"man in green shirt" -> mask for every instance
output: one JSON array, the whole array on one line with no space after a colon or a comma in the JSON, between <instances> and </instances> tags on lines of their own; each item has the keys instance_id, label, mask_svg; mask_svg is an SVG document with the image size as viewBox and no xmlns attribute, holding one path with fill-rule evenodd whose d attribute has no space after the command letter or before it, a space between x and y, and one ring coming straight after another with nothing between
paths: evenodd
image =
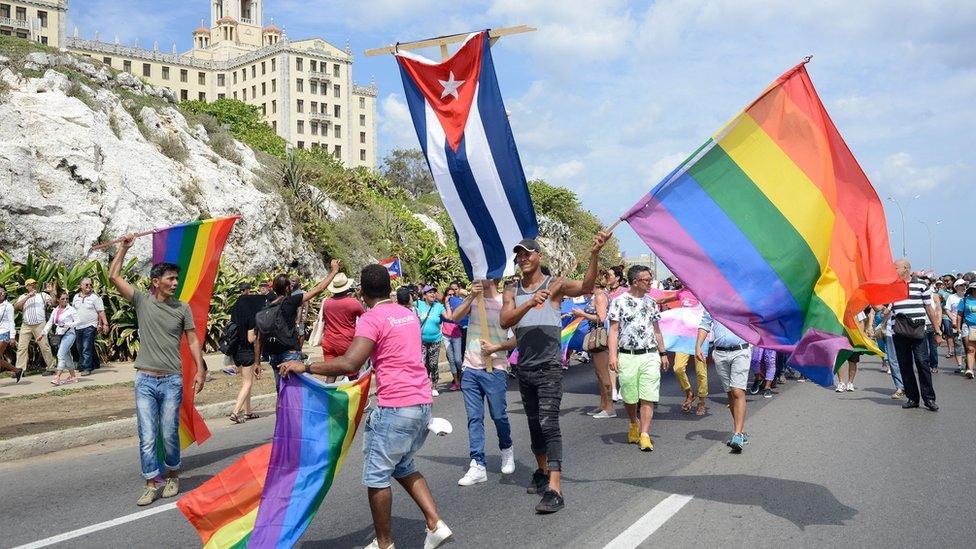
<instances>
[{"instance_id":1,"label":"man in green shirt","mask_svg":"<svg viewBox=\"0 0 976 549\"><path fill-rule=\"evenodd\" d=\"M187 304L175 299L179 276L179 266L169 263L154 264L150 272L150 293L137 290L120 275L125 254L132 245L134 238L130 235L124 238L110 266L110 279L123 297L133 303L136 313L140 346L134 365L137 370L135 385L136 413L142 474L146 482L145 489L137 504L141 506L148 505L161 496L165 498L177 496L179 489L178 473L180 466L179 414L183 395L183 382L180 347L184 333L197 367L194 382L194 392L199 393L205 385L206 366L202 356L201 343L195 331L191 310ZM156 450L158 433L164 448L163 466L166 470L166 480L160 495L155 480L161 473Z\"/></svg>"}]
</instances>

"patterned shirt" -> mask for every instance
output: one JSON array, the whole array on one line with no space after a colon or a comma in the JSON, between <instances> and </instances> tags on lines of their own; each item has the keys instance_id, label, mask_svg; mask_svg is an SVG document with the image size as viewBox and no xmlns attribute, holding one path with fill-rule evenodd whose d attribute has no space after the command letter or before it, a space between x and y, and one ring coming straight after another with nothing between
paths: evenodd
<instances>
[{"instance_id":1,"label":"patterned shirt","mask_svg":"<svg viewBox=\"0 0 976 549\"><path fill-rule=\"evenodd\" d=\"M924 320L926 327L930 327L931 323L927 311L926 306L933 306L932 293L931 288L924 282L914 277L908 284L908 297L904 300L899 301L894 303L892 307L892 317L901 314L915 321L920 320Z\"/></svg>"},{"instance_id":2,"label":"patterned shirt","mask_svg":"<svg viewBox=\"0 0 976 549\"><path fill-rule=\"evenodd\" d=\"M617 343L618 348L629 350L658 349L653 325L658 322L660 317L656 304L650 296L639 298L633 296L628 292L616 297L611 303L608 314L608 320L619 323Z\"/></svg>"},{"instance_id":3,"label":"patterned shirt","mask_svg":"<svg viewBox=\"0 0 976 549\"><path fill-rule=\"evenodd\" d=\"M44 292L40 292L31 297L27 298L23 303L22 308L23 313L22 320L23 324L30 326L46 323L47 318L46 313L46 307L51 301L51 296Z\"/></svg>"}]
</instances>

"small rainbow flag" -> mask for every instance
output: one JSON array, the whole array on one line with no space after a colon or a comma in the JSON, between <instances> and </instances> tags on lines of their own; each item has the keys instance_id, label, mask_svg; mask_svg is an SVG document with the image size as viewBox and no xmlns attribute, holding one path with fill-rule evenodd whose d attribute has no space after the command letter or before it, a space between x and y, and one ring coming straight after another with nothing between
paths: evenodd
<instances>
[{"instance_id":1,"label":"small rainbow flag","mask_svg":"<svg viewBox=\"0 0 976 549\"><path fill-rule=\"evenodd\" d=\"M197 335L202 345L206 345L206 337L213 287L221 255L228 236L239 216L231 216L192 222L154 230L152 264L166 262L178 265L180 270L176 299L188 303L192 313ZM186 338L181 343L181 356L183 367L183 396L180 414L180 433L181 448L185 448L194 442L201 444L210 437L210 432L194 405L193 379L196 374L196 364L193 360Z\"/></svg>"},{"instance_id":2,"label":"small rainbow flag","mask_svg":"<svg viewBox=\"0 0 976 549\"><path fill-rule=\"evenodd\" d=\"M905 298L908 286L895 275L884 212L879 198L825 110L806 71L804 61L782 75L755 100L667 176L622 217L702 302L711 315L748 342L772 350L793 353L789 361L811 379L823 385L832 384L834 367L853 351L881 353L859 330L852 318L868 304L890 303Z\"/></svg>"},{"instance_id":3,"label":"small rainbow flag","mask_svg":"<svg viewBox=\"0 0 976 549\"><path fill-rule=\"evenodd\" d=\"M357 381L341 385L323 383L308 375L292 375L283 381L279 397L273 441L246 454L233 464L179 500L177 506L199 533L205 548L293 547L307 528L329 490L347 455L363 414L371 381L371 372L367 369Z\"/></svg>"},{"instance_id":4,"label":"small rainbow flag","mask_svg":"<svg viewBox=\"0 0 976 549\"><path fill-rule=\"evenodd\" d=\"M564 363L567 362L570 343L582 323L583 317L576 317L571 320L564 316L562 322L566 322L562 328L560 340L562 352L562 359Z\"/></svg>"}]
</instances>

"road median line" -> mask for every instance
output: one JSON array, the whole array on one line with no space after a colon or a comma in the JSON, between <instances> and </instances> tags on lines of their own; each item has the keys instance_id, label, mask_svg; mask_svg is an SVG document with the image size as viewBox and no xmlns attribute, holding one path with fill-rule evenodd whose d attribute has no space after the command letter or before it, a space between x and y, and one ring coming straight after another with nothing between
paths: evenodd
<instances>
[{"instance_id":1,"label":"road median line","mask_svg":"<svg viewBox=\"0 0 976 549\"><path fill-rule=\"evenodd\" d=\"M641 544L689 502L694 498L689 495L672 494L659 503L606 545L602 549L633 549Z\"/></svg>"}]
</instances>

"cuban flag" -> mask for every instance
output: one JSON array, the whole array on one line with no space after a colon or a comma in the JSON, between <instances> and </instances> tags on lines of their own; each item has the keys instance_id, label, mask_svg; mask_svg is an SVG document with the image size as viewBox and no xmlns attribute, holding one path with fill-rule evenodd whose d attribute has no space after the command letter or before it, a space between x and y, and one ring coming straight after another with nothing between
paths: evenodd
<instances>
[{"instance_id":1,"label":"cuban flag","mask_svg":"<svg viewBox=\"0 0 976 549\"><path fill-rule=\"evenodd\" d=\"M538 227L520 159L502 99L491 56L488 32L484 31L469 36L459 50L448 60L438 63L408 51L396 54L412 119L437 188L454 225L462 262L470 279L475 280L498 278L514 273L513 248L521 239L537 237Z\"/></svg>"},{"instance_id":2,"label":"cuban flag","mask_svg":"<svg viewBox=\"0 0 976 549\"><path fill-rule=\"evenodd\" d=\"M379 264L387 268L389 275L391 279L396 279L402 277L402 271L399 257L393 257L379 261Z\"/></svg>"}]
</instances>

